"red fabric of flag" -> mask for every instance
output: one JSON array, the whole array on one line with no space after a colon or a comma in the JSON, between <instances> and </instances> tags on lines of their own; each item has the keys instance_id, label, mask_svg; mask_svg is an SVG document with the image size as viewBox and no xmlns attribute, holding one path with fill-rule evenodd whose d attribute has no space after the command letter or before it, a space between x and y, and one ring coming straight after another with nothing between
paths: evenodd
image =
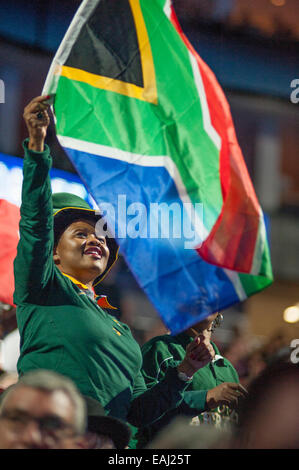
<instances>
[{"instance_id":1,"label":"red fabric of flag","mask_svg":"<svg viewBox=\"0 0 299 470\"><path fill-rule=\"evenodd\" d=\"M20 211L17 206L3 199L0 199L0 301L6 304L13 305L14 280L13 263L16 256L19 237L19 229Z\"/></svg>"},{"instance_id":2,"label":"red fabric of flag","mask_svg":"<svg viewBox=\"0 0 299 470\"><path fill-rule=\"evenodd\" d=\"M196 249L205 261L226 268L240 272L248 273L251 271L260 222L260 210L258 201L243 158L242 152L238 144L233 122L228 102L214 74L196 52L184 34L179 24L172 6L171 15L171 20L188 49L196 59L201 75L204 86L212 124L221 138L220 163L220 177L223 199L223 205L222 210L214 226L206 240Z\"/></svg>"}]
</instances>

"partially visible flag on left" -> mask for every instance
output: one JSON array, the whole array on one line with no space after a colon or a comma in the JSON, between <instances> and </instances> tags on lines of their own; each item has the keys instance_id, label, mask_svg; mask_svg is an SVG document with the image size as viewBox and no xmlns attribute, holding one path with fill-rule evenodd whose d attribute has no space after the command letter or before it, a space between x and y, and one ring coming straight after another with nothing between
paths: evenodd
<instances>
[{"instance_id":1,"label":"partially visible flag on left","mask_svg":"<svg viewBox=\"0 0 299 470\"><path fill-rule=\"evenodd\" d=\"M13 300L14 284L13 262L17 253L17 246L19 238L19 229L20 211L17 206L3 199L0 199L0 302L14 306Z\"/></svg>"}]
</instances>

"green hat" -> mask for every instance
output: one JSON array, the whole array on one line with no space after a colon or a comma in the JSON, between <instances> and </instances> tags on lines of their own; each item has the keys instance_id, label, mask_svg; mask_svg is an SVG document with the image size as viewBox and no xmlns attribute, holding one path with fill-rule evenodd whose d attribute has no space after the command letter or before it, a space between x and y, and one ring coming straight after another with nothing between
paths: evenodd
<instances>
[{"instance_id":1,"label":"green hat","mask_svg":"<svg viewBox=\"0 0 299 470\"><path fill-rule=\"evenodd\" d=\"M103 216L97 211L93 210L85 200L74 194L66 193L60 192L62 193L56 193L52 195L54 223L54 244L57 245L60 237L67 227L76 220L83 218L91 219L95 223ZM118 246L114 238L107 237L107 244L110 253L106 269L94 282L94 287L103 280L117 259L118 257Z\"/></svg>"}]
</instances>

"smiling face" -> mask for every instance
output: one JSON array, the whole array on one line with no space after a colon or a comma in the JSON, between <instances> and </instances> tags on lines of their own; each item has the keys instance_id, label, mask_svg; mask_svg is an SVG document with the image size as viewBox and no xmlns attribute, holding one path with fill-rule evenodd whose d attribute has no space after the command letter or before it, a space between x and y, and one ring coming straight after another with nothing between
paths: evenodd
<instances>
[{"instance_id":1,"label":"smiling face","mask_svg":"<svg viewBox=\"0 0 299 470\"><path fill-rule=\"evenodd\" d=\"M61 236L54 250L53 260L57 266L62 272L71 276L83 283L91 286L94 280L106 270L109 257L109 250L106 241L105 235L100 235L95 233L95 224L91 221L82 219L74 222L68 226Z\"/></svg>"}]
</instances>

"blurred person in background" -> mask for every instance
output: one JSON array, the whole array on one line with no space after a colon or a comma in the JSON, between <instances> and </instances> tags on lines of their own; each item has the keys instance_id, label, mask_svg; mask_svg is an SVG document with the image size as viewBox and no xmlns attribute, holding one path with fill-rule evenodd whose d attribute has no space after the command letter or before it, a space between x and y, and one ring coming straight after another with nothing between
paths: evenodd
<instances>
[{"instance_id":1,"label":"blurred person in background","mask_svg":"<svg viewBox=\"0 0 299 470\"><path fill-rule=\"evenodd\" d=\"M142 346L143 362L142 372L146 383L149 389L162 380L169 367L174 367L181 361L187 346L197 337L209 344L214 350L215 356L210 362L201 368L191 377L184 377L188 386L184 394L184 400L179 406L169 411L151 425L138 429L129 447L143 448L159 431L173 420L177 415L186 415L190 417L189 422L195 426L208 423L218 427L228 427L238 419L236 409L240 400L246 396L246 390L239 382L238 374L232 364L225 358L221 356L217 347L211 340L212 331L221 323L222 315L216 312L182 333L175 336L164 335L153 338Z\"/></svg>"},{"instance_id":2,"label":"blurred person in background","mask_svg":"<svg viewBox=\"0 0 299 470\"><path fill-rule=\"evenodd\" d=\"M207 424L204 426L197 426L196 428L190 425L190 419L183 416L177 416L172 422L161 429L155 436L153 440L148 443L145 449L225 449L229 448L231 436L230 430L218 428L211 424Z\"/></svg>"},{"instance_id":3,"label":"blurred person in background","mask_svg":"<svg viewBox=\"0 0 299 470\"><path fill-rule=\"evenodd\" d=\"M15 384L6 389L1 396L0 413L0 449L73 449L80 448L79 443L82 439L86 428L86 409L84 401L76 387L68 378L47 370L36 370L26 374Z\"/></svg>"},{"instance_id":4,"label":"blurred person in background","mask_svg":"<svg viewBox=\"0 0 299 470\"><path fill-rule=\"evenodd\" d=\"M12 373L17 371L17 362L19 357L20 349L19 347L20 343L20 338L18 329L15 329L6 335L1 342L0 351L0 357L1 367L3 371Z\"/></svg>"},{"instance_id":5,"label":"blurred person in background","mask_svg":"<svg viewBox=\"0 0 299 470\"><path fill-rule=\"evenodd\" d=\"M254 338L249 333L247 329L243 327L239 324L235 324L232 328L232 336L229 342L223 349L223 353L226 358L231 362L237 371L239 376L240 383L245 387L246 387L248 383L247 379L248 371L248 358L254 349Z\"/></svg>"},{"instance_id":6,"label":"blurred person in background","mask_svg":"<svg viewBox=\"0 0 299 470\"><path fill-rule=\"evenodd\" d=\"M288 338L284 336L283 332L279 330L272 334L269 338L258 345L256 343L256 338L245 333L240 332L236 334L234 339L225 352L225 356L232 362L239 374L240 380L243 386L248 387L251 382L269 365L278 358L283 357L286 359L290 356L291 351Z\"/></svg>"},{"instance_id":7,"label":"blurred person in background","mask_svg":"<svg viewBox=\"0 0 299 470\"><path fill-rule=\"evenodd\" d=\"M179 363L168 369L162 380L150 389L146 387L141 371L142 359L141 351L128 326L106 312L99 304L94 289L116 261L118 248L114 239L96 225L102 216L96 214L83 199L68 193L57 193L52 196L49 172L51 165L50 148L44 143L49 123L47 96L41 96L32 100L24 109L24 117L30 137L24 141L23 179L20 230L20 239L14 264L15 280L14 302L17 306L17 318L21 341L20 357L18 361L18 371L21 376L32 369L43 368L54 370L71 378L82 394L98 400L109 415L127 421L136 426L146 425L159 418L164 412L177 406L183 400L183 392L187 385L179 374L191 376L214 357L214 351L210 344L194 339L188 346Z\"/></svg>"},{"instance_id":8,"label":"blurred person in background","mask_svg":"<svg viewBox=\"0 0 299 470\"><path fill-rule=\"evenodd\" d=\"M10 386L14 384L18 381L18 374L15 372L11 372L3 371L0 376L0 392L4 391L6 389Z\"/></svg>"},{"instance_id":9,"label":"blurred person in background","mask_svg":"<svg viewBox=\"0 0 299 470\"><path fill-rule=\"evenodd\" d=\"M283 360L277 360L265 368L250 384L248 390L248 395L240 407L239 414L239 423L235 430L231 445L232 448L251 449L299 449L299 414L298 410L299 384L299 365Z\"/></svg>"},{"instance_id":10,"label":"blurred person in background","mask_svg":"<svg viewBox=\"0 0 299 470\"><path fill-rule=\"evenodd\" d=\"M19 355L19 340L20 342L19 334L17 328L16 309L10 305L0 302L0 369L0 373L14 373L18 371L16 366ZM8 383L8 379L4 382Z\"/></svg>"}]
</instances>

